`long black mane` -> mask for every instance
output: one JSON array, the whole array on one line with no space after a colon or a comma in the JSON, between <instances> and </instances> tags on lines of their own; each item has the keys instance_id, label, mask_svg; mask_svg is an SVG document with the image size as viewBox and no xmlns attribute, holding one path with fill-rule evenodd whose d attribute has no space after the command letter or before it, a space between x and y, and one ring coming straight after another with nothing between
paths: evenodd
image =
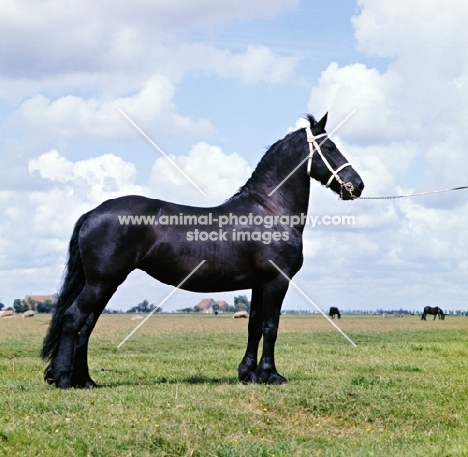
<instances>
[{"instance_id":1,"label":"long black mane","mask_svg":"<svg viewBox=\"0 0 468 457\"><path fill-rule=\"evenodd\" d=\"M269 174L271 169L276 167L278 164L278 156L277 151L284 143L288 142L291 138L300 133L300 129L288 134L282 139L277 141L271 146L267 150L254 170L251 176L244 185L240 187L237 191L231 198L231 199L240 195L246 194L255 188L257 188L259 183L263 184L265 180L265 176Z\"/></svg>"},{"instance_id":2,"label":"long black mane","mask_svg":"<svg viewBox=\"0 0 468 457\"><path fill-rule=\"evenodd\" d=\"M264 184L270 176L272 170L276 169L279 164L282 167L286 166L283 154L281 157L281 163L278 164L279 156L277 153L278 149L282 147L286 144L295 139L295 137L301 134L303 128L300 128L289 133L282 139L279 140L269 147L257 165L251 176L244 185L240 187L234 195L230 199L247 193L252 190L257 188L259 183ZM312 128L317 125L317 121L312 114L306 114L302 117L307 120ZM293 159L292 163L294 164L298 161ZM271 191L269 188L267 193Z\"/></svg>"}]
</instances>

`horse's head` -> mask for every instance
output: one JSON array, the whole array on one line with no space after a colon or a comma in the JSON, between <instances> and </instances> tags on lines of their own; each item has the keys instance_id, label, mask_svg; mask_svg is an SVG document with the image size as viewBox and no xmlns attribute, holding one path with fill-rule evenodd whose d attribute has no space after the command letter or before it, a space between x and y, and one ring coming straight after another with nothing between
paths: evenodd
<instances>
[{"instance_id":1,"label":"horse's head","mask_svg":"<svg viewBox=\"0 0 468 457\"><path fill-rule=\"evenodd\" d=\"M326 113L321 120L317 122L313 116L307 115L306 119L310 122L310 127L306 127L307 140L309 145L309 159L307 165L308 175L331 189L339 195L341 199L348 200L358 198L361 194L364 188L364 184L359 174L355 171L328 136L325 130L327 119Z\"/></svg>"}]
</instances>

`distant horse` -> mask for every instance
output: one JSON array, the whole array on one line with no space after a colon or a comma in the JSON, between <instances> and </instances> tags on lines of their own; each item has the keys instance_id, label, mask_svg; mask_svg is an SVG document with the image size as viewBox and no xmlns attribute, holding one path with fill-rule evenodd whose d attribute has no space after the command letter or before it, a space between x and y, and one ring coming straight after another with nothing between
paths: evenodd
<instances>
[{"instance_id":1,"label":"distant horse","mask_svg":"<svg viewBox=\"0 0 468 457\"><path fill-rule=\"evenodd\" d=\"M438 307L434 307L426 306L423 313L421 317L421 320L426 320L426 315L434 315L434 320L435 320L437 316L438 318L444 320L445 315L442 309Z\"/></svg>"},{"instance_id":2,"label":"distant horse","mask_svg":"<svg viewBox=\"0 0 468 457\"><path fill-rule=\"evenodd\" d=\"M288 381L276 370L274 354L281 308L291 278L299 271L303 263L302 238L308 208L311 177L330 188L344 200L351 200L360 196L365 184L325 133L327 114L318 123L312 115L307 115L308 126L292 132L269 148L246 183L228 200L216 207L192 207L139 196L126 196L106 201L77 220L69 245L68 261L55 312L42 348L42 357L50 361L44 372L46 381L60 388L77 387L91 388L97 386L88 373L88 340L100 315L116 290L133 270L140 269L162 282L190 291L208 293L252 289L247 349L238 369L239 381L282 385ZM156 215L158 223L131 223L132 216ZM257 364L257 351L263 336L263 355Z\"/></svg>"},{"instance_id":3,"label":"distant horse","mask_svg":"<svg viewBox=\"0 0 468 457\"><path fill-rule=\"evenodd\" d=\"M337 315L338 319L342 318L338 308L336 307L330 307L329 311L329 315L333 320L336 314Z\"/></svg>"}]
</instances>

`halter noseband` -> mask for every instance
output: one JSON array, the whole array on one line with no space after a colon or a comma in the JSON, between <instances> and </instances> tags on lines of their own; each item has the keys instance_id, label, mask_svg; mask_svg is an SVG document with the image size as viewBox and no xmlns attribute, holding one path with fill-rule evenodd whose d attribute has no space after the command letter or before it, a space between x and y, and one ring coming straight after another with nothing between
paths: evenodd
<instances>
[{"instance_id":1,"label":"halter noseband","mask_svg":"<svg viewBox=\"0 0 468 457\"><path fill-rule=\"evenodd\" d=\"M307 140L309 144L309 152L307 168L307 173L309 177L311 177L312 161L313 155L316 150L323 162L331 173L331 175L326 185L327 189L335 178L338 183L349 191L351 195L354 189L351 183L344 183L340 177L339 177L338 173L351 164L347 162L339 167L335 170L333 169L328 161L323 154L319 145L316 140L323 137L327 137L328 133L324 133L314 136L309 126L305 128L307 136Z\"/></svg>"}]
</instances>

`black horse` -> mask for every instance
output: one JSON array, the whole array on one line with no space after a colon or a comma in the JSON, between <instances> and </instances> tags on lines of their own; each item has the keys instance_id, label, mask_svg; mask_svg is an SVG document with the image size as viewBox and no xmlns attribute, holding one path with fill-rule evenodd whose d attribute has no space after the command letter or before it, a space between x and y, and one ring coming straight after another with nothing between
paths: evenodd
<instances>
[{"instance_id":1,"label":"black horse","mask_svg":"<svg viewBox=\"0 0 468 457\"><path fill-rule=\"evenodd\" d=\"M239 381L273 384L282 384L288 381L276 371L274 352L281 308L289 283L275 265L291 279L303 264L302 238L309 201L310 177L335 191L344 201L359 197L364 187L362 180L325 133L327 114L318 122L310 115L306 115L310 126L292 132L269 148L247 182L229 199L219 206L206 208L186 206L140 196L127 196L107 201L80 217L76 224L71 238L64 281L58 296L58 303L42 348L42 358L50 360L45 372L45 380L59 388L78 387L96 387L88 371L88 340L97 320L111 297L132 270L140 269L164 283L192 291L208 293L252 288L247 350L238 368ZM135 216L154 216L154 221L146 224L130 219ZM263 336L263 354L258 364L257 357L259 342ZM197 271L186 279L198 267Z\"/></svg>"},{"instance_id":2,"label":"black horse","mask_svg":"<svg viewBox=\"0 0 468 457\"><path fill-rule=\"evenodd\" d=\"M443 310L439 307L434 307L426 306L425 308L424 306L424 311L421 317L421 320L426 320L426 315L434 315L434 320L435 320L437 316L438 318L444 320L445 316Z\"/></svg>"},{"instance_id":3,"label":"black horse","mask_svg":"<svg viewBox=\"0 0 468 457\"><path fill-rule=\"evenodd\" d=\"M341 315L338 308L336 307L330 307L329 314L329 315L333 320L336 314L339 320L341 317Z\"/></svg>"}]
</instances>

